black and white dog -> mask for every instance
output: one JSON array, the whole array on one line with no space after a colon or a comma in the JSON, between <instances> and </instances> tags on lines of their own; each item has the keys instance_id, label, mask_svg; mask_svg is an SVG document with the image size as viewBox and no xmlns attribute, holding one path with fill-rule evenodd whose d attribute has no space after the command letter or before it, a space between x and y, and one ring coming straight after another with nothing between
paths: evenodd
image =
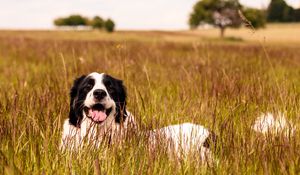
<instances>
[{"instance_id":1,"label":"black and white dog","mask_svg":"<svg viewBox=\"0 0 300 175\"><path fill-rule=\"evenodd\" d=\"M125 130L129 127L135 127L135 122L133 117L126 109L126 90L122 81L105 74L92 73L87 76L83 75L75 80L70 93L70 107L69 118L65 120L63 128L62 144L61 145L62 149L69 148L77 148L83 145L83 142L93 143L91 144L99 145L105 136L111 141L112 138L121 135L121 127Z\"/></svg>"},{"instance_id":2,"label":"black and white dog","mask_svg":"<svg viewBox=\"0 0 300 175\"><path fill-rule=\"evenodd\" d=\"M126 90L121 80L112 77L106 74L92 73L87 76L82 76L74 81L74 83L70 93L70 109L69 118L64 121L61 149L77 149L86 143L92 144L98 146L106 138L108 138L110 144L114 144L114 140L122 139L122 135L130 128L137 129L134 117L126 109ZM162 128L144 132L148 133L148 142L151 147L155 147L159 144L165 144L169 152L174 155L180 157L189 153L194 150L200 151L200 156L201 160L211 159L210 142L215 141L215 136L209 130L202 126L190 123L183 123L185 124L172 125ZM160 142L157 138L163 138L166 142Z\"/></svg>"}]
</instances>

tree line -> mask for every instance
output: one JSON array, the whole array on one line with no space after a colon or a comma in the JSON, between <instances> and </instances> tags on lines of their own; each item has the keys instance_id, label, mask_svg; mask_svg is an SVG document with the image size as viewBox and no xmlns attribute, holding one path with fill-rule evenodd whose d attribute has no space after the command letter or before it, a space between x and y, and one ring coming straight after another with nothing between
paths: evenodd
<instances>
[{"instance_id":1,"label":"tree line","mask_svg":"<svg viewBox=\"0 0 300 175\"><path fill-rule=\"evenodd\" d=\"M283 0L271 0L271 1L267 9L262 9L248 8L241 5L238 0L202 0L197 2L194 6L191 15L190 13L189 24L192 29L196 28L202 24L212 24L220 29L221 37L223 37L226 28L229 27L237 28L244 24L253 28L261 28L265 27L266 22L296 22L300 21L300 9L295 9L291 7Z\"/></svg>"},{"instance_id":2,"label":"tree line","mask_svg":"<svg viewBox=\"0 0 300 175\"><path fill-rule=\"evenodd\" d=\"M271 0L270 4L266 12L267 16L267 21L270 22L299 22L300 20L300 9L295 9L287 4L284 0Z\"/></svg>"},{"instance_id":3,"label":"tree line","mask_svg":"<svg viewBox=\"0 0 300 175\"><path fill-rule=\"evenodd\" d=\"M98 29L102 30L103 29L107 31L108 32L113 32L115 28L115 24L113 20L109 19L105 20L102 18L98 16L96 16L91 19L88 18L80 15L72 15L65 17L61 17L54 20L54 25L59 27L64 26L74 27L83 26L91 27L94 29Z\"/></svg>"}]
</instances>

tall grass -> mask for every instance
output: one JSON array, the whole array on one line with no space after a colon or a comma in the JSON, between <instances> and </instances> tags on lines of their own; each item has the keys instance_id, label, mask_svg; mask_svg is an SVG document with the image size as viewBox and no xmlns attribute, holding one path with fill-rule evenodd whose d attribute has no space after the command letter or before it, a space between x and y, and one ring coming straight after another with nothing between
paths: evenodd
<instances>
[{"instance_id":1,"label":"tall grass","mask_svg":"<svg viewBox=\"0 0 300 175\"><path fill-rule=\"evenodd\" d=\"M0 40L0 161L0 174L91 174L95 173L110 174L198 174L202 173L215 174L300 174L300 137L298 133L290 139L277 138L266 140L251 130L251 125L260 112L282 110L298 127L300 114L300 46L266 46L269 58L259 44L220 42L216 43L198 40L191 42L173 42L162 39L158 41L144 38L120 39L121 34L113 35L103 41L101 37L92 39L83 37L74 41L68 32L52 38L41 38L38 33L28 33L17 32L16 35L1 35ZM128 108L135 116L144 130L184 122L192 122L204 125L214 131L218 136L217 148L213 151L218 163L213 166L204 166L193 160L177 161L167 157L163 150L150 153L142 136L135 135L127 139L124 144L106 145L96 150L87 148L77 152L60 152L59 147L63 120L68 117L69 89L74 78L94 71L107 73L124 80L128 93Z\"/></svg>"}]
</instances>

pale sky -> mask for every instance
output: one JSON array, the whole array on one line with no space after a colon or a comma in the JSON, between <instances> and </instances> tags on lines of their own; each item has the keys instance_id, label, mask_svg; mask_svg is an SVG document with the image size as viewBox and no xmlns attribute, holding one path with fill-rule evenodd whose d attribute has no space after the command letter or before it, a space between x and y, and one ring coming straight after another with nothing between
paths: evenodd
<instances>
[{"instance_id":1,"label":"pale sky","mask_svg":"<svg viewBox=\"0 0 300 175\"><path fill-rule=\"evenodd\" d=\"M92 17L98 15L105 18L110 17L115 21L117 29L134 29L138 30L143 29L171 30L186 29L188 28L187 21L193 6L198 0L0 0L0 29L49 29L54 28L53 21L56 17L66 16L72 14L80 14L88 17ZM262 8L267 6L270 0L239 0L243 5ZM300 7L300 0L286 0L288 4L292 5L294 7Z\"/></svg>"}]
</instances>

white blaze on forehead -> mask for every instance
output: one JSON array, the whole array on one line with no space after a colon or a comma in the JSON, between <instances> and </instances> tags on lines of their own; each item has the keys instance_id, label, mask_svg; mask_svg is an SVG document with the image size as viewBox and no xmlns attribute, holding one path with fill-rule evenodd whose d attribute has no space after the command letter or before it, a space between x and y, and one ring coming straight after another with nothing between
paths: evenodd
<instances>
[{"instance_id":1,"label":"white blaze on forehead","mask_svg":"<svg viewBox=\"0 0 300 175\"><path fill-rule=\"evenodd\" d=\"M96 89L102 89L106 91L106 89L105 84L104 86L102 79L103 81L104 73L98 74L100 73L94 72L88 75L88 77L90 77L95 80L95 84L92 90L90 91L94 91Z\"/></svg>"}]
</instances>

